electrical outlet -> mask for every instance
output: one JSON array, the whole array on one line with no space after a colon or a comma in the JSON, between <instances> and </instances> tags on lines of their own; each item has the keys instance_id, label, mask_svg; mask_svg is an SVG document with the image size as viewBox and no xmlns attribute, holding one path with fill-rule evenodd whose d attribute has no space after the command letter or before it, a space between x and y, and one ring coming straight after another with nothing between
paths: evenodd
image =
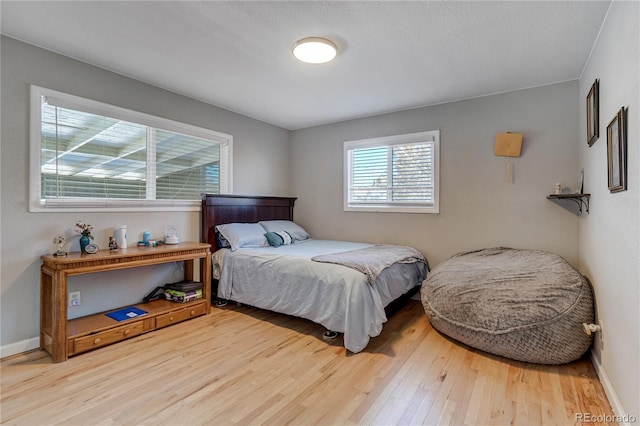
<instances>
[{"instance_id":1,"label":"electrical outlet","mask_svg":"<svg viewBox=\"0 0 640 426\"><path fill-rule=\"evenodd\" d=\"M68 303L69 307L73 307L78 306L81 304L81 300L80 291L76 291L72 292L69 292L69 299Z\"/></svg>"}]
</instances>

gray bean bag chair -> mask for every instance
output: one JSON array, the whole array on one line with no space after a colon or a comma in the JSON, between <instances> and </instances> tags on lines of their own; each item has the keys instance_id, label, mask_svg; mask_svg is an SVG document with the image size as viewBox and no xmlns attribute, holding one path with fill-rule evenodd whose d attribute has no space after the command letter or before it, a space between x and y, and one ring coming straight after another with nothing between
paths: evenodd
<instances>
[{"instance_id":1,"label":"gray bean bag chair","mask_svg":"<svg viewBox=\"0 0 640 426\"><path fill-rule=\"evenodd\" d=\"M590 283L560 256L545 251L502 248L493 248L457 254L433 269L421 287L421 301L433 327L442 333L469 346L494 354L521 361L543 364L563 364L580 358L590 347L593 339L583 331L582 322L594 323L593 297Z\"/></svg>"}]
</instances>

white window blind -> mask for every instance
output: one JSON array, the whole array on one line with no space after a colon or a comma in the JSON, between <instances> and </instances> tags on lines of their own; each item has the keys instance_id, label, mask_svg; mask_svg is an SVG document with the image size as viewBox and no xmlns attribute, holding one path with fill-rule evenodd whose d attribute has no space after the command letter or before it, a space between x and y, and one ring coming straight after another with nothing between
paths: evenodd
<instances>
[{"instance_id":1,"label":"white window blind","mask_svg":"<svg viewBox=\"0 0 640 426\"><path fill-rule=\"evenodd\" d=\"M223 134L67 95L36 87L32 94L32 102L38 102L38 120L32 118L32 130L37 124L38 141L31 143L38 145L38 176L37 201L32 194L32 206L41 207L105 207L198 206L203 193L224 193L229 191L229 156L231 137Z\"/></svg>"},{"instance_id":2,"label":"white window blind","mask_svg":"<svg viewBox=\"0 0 640 426\"><path fill-rule=\"evenodd\" d=\"M344 142L345 160L345 211L376 211L438 213L438 184L437 179L439 131L432 131L381 138Z\"/></svg>"}]
</instances>

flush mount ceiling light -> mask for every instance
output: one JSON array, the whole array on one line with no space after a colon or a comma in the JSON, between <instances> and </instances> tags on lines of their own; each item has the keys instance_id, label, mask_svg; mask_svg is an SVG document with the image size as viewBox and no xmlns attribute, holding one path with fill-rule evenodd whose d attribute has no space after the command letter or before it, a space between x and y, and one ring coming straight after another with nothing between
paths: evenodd
<instances>
[{"instance_id":1,"label":"flush mount ceiling light","mask_svg":"<svg viewBox=\"0 0 640 426\"><path fill-rule=\"evenodd\" d=\"M294 44L292 50L293 55L299 60L306 63L319 64L328 62L334 59L337 53L337 49L334 43L327 39L316 37L310 37L299 40Z\"/></svg>"}]
</instances>

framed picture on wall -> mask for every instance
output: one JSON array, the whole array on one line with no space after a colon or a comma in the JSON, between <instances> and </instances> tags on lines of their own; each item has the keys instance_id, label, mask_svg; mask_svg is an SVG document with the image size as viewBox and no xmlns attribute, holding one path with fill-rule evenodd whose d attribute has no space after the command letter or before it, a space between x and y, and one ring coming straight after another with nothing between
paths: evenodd
<instances>
[{"instance_id":1,"label":"framed picture on wall","mask_svg":"<svg viewBox=\"0 0 640 426\"><path fill-rule=\"evenodd\" d=\"M616 192L627 190L627 161L626 157L627 151L627 130L626 121L627 109L622 107L611 121L607 127L607 148L608 170L608 187L611 193Z\"/></svg>"},{"instance_id":2,"label":"framed picture on wall","mask_svg":"<svg viewBox=\"0 0 640 426\"><path fill-rule=\"evenodd\" d=\"M591 146L595 143L599 136L599 81L597 78L591 87L591 88L587 96L586 101L587 125L587 141L589 146Z\"/></svg>"}]
</instances>

